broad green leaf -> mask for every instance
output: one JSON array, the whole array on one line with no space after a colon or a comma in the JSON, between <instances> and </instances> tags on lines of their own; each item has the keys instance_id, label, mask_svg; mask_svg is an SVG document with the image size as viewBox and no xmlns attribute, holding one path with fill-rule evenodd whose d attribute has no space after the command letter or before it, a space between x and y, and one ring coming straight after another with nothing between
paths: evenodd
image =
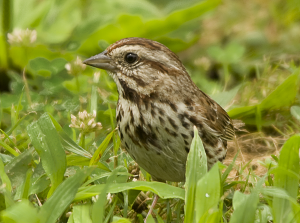
<instances>
[{"instance_id":1,"label":"broad green leaf","mask_svg":"<svg viewBox=\"0 0 300 223\"><path fill-rule=\"evenodd\" d=\"M264 112L268 110L278 109L282 107L291 105L294 101L297 93L298 85L298 71L299 73L298 69L294 74L290 75L287 79L272 92L260 103L256 105L242 107L233 109L228 112L229 116L233 119L236 119L251 115L255 115L257 108L258 105L259 107L261 112Z\"/></svg>"},{"instance_id":2,"label":"broad green leaf","mask_svg":"<svg viewBox=\"0 0 300 223\"><path fill-rule=\"evenodd\" d=\"M42 20L47 12L51 6L51 1L46 1L38 2L31 0L29 0L25 2L21 0L15 0L13 9L14 11L14 19L15 21L13 26L25 29L29 27L34 27L38 21ZM29 14L25 12L30 12Z\"/></svg>"},{"instance_id":3,"label":"broad green leaf","mask_svg":"<svg viewBox=\"0 0 300 223\"><path fill-rule=\"evenodd\" d=\"M92 223L92 221L90 215L90 210L91 206L87 204L83 205L79 205L73 206L73 219L74 223Z\"/></svg>"},{"instance_id":4,"label":"broad green leaf","mask_svg":"<svg viewBox=\"0 0 300 223\"><path fill-rule=\"evenodd\" d=\"M15 55L11 58L14 63L15 64L20 67L26 67L29 61L36 58L37 56L41 55L45 58L49 60L52 60L58 58L63 58L67 60L67 61L71 61L74 57L69 53L63 53L56 51L51 50L45 45L39 44L28 48L20 46L12 46L9 51L10 55Z\"/></svg>"},{"instance_id":5,"label":"broad green leaf","mask_svg":"<svg viewBox=\"0 0 300 223\"><path fill-rule=\"evenodd\" d=\"M1 153L0 154L0 159L4 162L2 163L6 164L12 161L13 157L12 156Z\"/></svg>"},{"instance_id":6,"label":"broad green leaf","mask_svg":"<svg viewBox=\"0 0 300 223\"><path fill-rule=\"evenodd\" d=\"M89 152L85 150L76 143L64 132L62 128L59 124L54 118L51 114L48 114L60 137L61 142L63 146L66 150L74 153L87 158L91 158L92 156Z\"/></svg>"},{"instance_id":7,"label":"broad green leaf","mask_svg":"<svg viewBox=\"0 0 300 223\"><path fill-rule=\"evenodd\" d=\"M64 69L65 69L65 65L67 62L65 59L61 58L55 58L54 60L50 61L45 58L41 57L37 57L29 61L29 64L32 70L37 74L43 76L45 76L44 74L50 74L46 76L50 76L51 74L55 74Z\"/></svg>"},{"instance_id":8,"label":"broad green leaf","mask_svg":"<svg viewBox=\"0 0 300 223\"><path fill-rule=\"evenodd\" d=\"M245 194L239 191L235 191L234 196L232 200L233 204L232 202L232 205L234 209L234 210L238 208L240 204L241 205L243 202L247 202L246 201L250 195L249 194Z\"/></svg>"},{"instance_id":9,"label":"broad green leaf","mask_svg":"<svg viewBox=\"0 0 300 223\"><path fill-rule=\"evenodd\" d=\"M298 69L295 73L290 76L280 85L265 98L261 103L261 108L262 110L266 110L277 109L282 107L291 105L294 101L297 93L299 80L299 71Z\"/></svg>"},{"instance_id":10,"label":"broad green leaf","mask_svg":"<svg viewBox=\"0 0 300 223\"><path fill-rule=\"evenodd\" d=\"M234 211L232 215L231 216L230 223L241 223L239 222L248 223L253 223L255 219L255 215L258 203L259 203L259 194L262 189L262 185L265 181L265 177L262 177L257 183L255 188L251 191L250 195L245 195L238 191L235 191L233 199L233 203Z\"/></svg>"},{"instance_id":11,"label":"broad green leaf","mask_svg":"<svg viewBox=\"0 0 300 223\"><path fill-rule=\"evenodd\" d=\"M290 196L287 192L287 191L281 188L273 187L266 187L261 189L261 193L264 195L272 197L277 198L285 199L291 202L292 204L296 205L300 205L298 204L297 204L297 200Z\"/></svg>"},{"instance_id":12,"label":"broad green leaf","mask_svg":"<svg viewBox=\"0 0 300 223\"><path fill-rule=\"evenodd\" d=\"M108 172L110 173L104 173L95 177L92 178L85 182L82 186L82 187L86 186L91 183L102 178L108 177L113 174L111 173L113 172ZM128 170L124 167L121 167L122 169L125 168L127 170L125 171L121 172L117 172L117 175L120 176L127 176L126 178L122 178L127 180L128 176L133 176L126 171ZM117 169L120 170L120 168Z\"/></svg>"},{"instance_id":13,"label":"broad green leaf","mask_svg":"<svg viewBox=\"0 0 300 223\"><path fill-rule=\"evenodd\" d=\"M51 182L49 178L46 174L41 162L39 162L35 167L31 179L31 185L29 191L29 195L33 194L37 194L43 191L49 186Z\"/></svg>"},{"instance_id":14,"label":"broad green leaf","mask_svg":"<svg viewBox=\"0 0 300 223\"><path fill-rule=\"evenodd\" d=\"M29 192L29 195L33 194L37 194L45 190L50 184L51 183L49 179L46 174L44 175L43 175L33 181L32 182Z\"/></svg>"},{"instance_id":15,"label":"broad green leaf","mask_svg":"<svg viewBox=\"0 0 300 223\"><path fill-rule=\"evenodd\" d=\"M145 27L147 31L147 34L151 36L150 37L157 33L160 33L160 35L170 32L180 27L181 24L201 16L202 15L207 12L217 7L221 2L220 0L213 0L209 1L202 1L190 7L179 10L172 13L165 18L161 19L157 19L151 20L145 23Z\"/></svg>"},{"instance_id":16,"label":"broad green leaf","mask_svg":"<svg viewBox=\"0 0 300 223\"><path fill-rule=\"evenodd\" d=\"M15 195L16 199L20 199L22 196L22 189L23 191L22 185L25 181L26 177L26 174L29 168L33 168L31 166L32 158L33 160L32 154L34 150L32 148L27 150L22 153L17 157L16 157L9 163L4 167L5 171L11 182L12 188L13 188L17 189Z\"/></svg>"},{"instance_id":17,"label":"broad green leaf","mask_svg":"<svg viewBox=\"0 0 300 223\"><path fill-rule=\"evenodd\" d=\"M223 64L237 63L243 55L245 51L245 47L242 45L236 42L231 42L228 44L223 48L222 48L218 46L213 46L209 48L208 49L208 54L215 60Z\"/></svg>"},{"instance_id":18,"label":"broad green leaf","mask_svg":"<svg viewBox=\"0 0 300 223\"><path fill-rule=\"evenodd\" d=\"M113 218L113 222L111 223L131 223L131 221L125 218L121 218L121 217L114 216Z\"/></svg>"},{"instance_id":19,"label":"broad green leaf","mask_svg":"<svg viewBox=\"0 0 300 223\"><path fill-rule=\"evenodd\" d=\"M149 215L147 219L146 223L155 223L155 221L152 215Z\"/></svg>"},{"instance_id":20,"label":"broad green leaf","mask_svg":"<svg viewBox=\"0 0 300 223\"><path fill-rule=\"evenodd\" d=\"M206 0L195 4L187 8L181 9L173 12L166 16L162 18L157 19L157 18L145 21L143 19L140 15L132 14L131 15L125 14L120 15L116 22L107 24L99 29L83 42L78 52L83 54L87 54L91 52L95 52L95 49L101 50L98 45L99 37L100 35L102 39L112 43L122 38L125 38L129 36L155 38L158 36L162 36L171 32L179 28L182 24L192 20L198 18L205 13L217 7L221 2L220 0ZM118 35L113 34L118 32ZM143 29L139 28L143 26Z\"/></svg>"},{"instance_id":21,"label":"broad green leaf","mask_svg":"<svg viewBox=\"0 0 300 223\"><path fill-rule=\"evenodd\" d=\"M259 204L258 207L257 216L256 214L256 219L255 223L264 223L273 221L272 212L271 207L267 205L263 204Z\"/></svg>"},{"instance_id":22,"label":"broad green leaf","mask_svg":"<svg viewBox=\"0 0 300 223\"><path fill-rule=\"evenodd\" d=\"M29 201L25 200L22 201L17 203L11 207L1 212L1 217L3 221L3 222L8 223L40 223L38 216L37 209L33 207L33 206Z\"/></svg>"},{"instance_id":23,"label":"broad green leaf","mask_svg":"<svg viewBox=\"0 0 300 223\"><path fill-rule=\"evenodd\" d=\"M218 204L220 199L221 189L220 174L219 170L218 163L216 163L209 172L204 175L197 183L195 202L196 222L210 222L208 221L207 221L210 217L211 214L216 214L212 211L214 210L218 210ZM219 220L217 220L221 217L220 214L218 219L217 215L215 218L217 218L215 222L219 222Z\"/></svg>"},{"instance_id":24,"label":"broad green leaf","mask_svg":"<svg viewBox=\"0 0 300 223\"><path fill-rule=\"evenodd\" d=\"M232 89L228 91L219 92L219 93L211 95L211 98L215 100L218 104L222 106L223 108L229 105L229 104L234 98L237 94L242 85L238 85Z\"/></svg>"},{"instance_id":25,"label":"broad green leaf","mask_svg":"<svg viewBox=\"0 0 300 223\"><path fill-rule=\"evenodd\" d=\"M150 191L156 194L160 197L164 199L173 198L178 198L184 200L185 195L184 189L183 189L166 184L165 183L155 182L138 181L136 182L121 183L115 184L111 184L108 189L107 193L117 193L123 191L132 189L133 190L137 190ZM101 184L102 185L94 185L80 188L74 200L76 201L84 199L90 198L99 194L104 189L105 185Z\"/></svg>"},{"instance_id":26,"label":"broad green leaf","mask_svg":"<svg viewBox=\"0 0 300 223\"><path fill-rule=\"evenodd\" d=\"M278 163L278 167L288 170L297 174L299 174L299 157L300 139L300 135L294 135L286 141L281 150ZM274 186L280 188L285 189L292 198L297 199L299 182L299 178L297 176L293 176L284 172L278 171L274 173ZM284 199L278 198L273 198L273 212L274 218L276 222L284 222L288 219L291 219L292 206L291 206L289 201Z\"/></svg>"},{"instance_id":27,"label":"broad green leaf","mask_svg":"<svg viewBox=\"0 0 300 223\"><path fill-rule=\"evenodd\" d=\"M196 218L196 214L194 210L195 208L195 202L197 183L207 172L207 159L205 151L201 140L198 134L198 130L194 126L194 137L191 144L190 151L187 158L186 171L185 197L185 222L195 222Z\"/></svg>"},{"instance_id":28,"label":"broad green leaf","mask_svg":"<svg viewBox=\"0 0 300 223\"><path fill-rule=\"evenodd\" d=\"M293 117L295 117L299 122L300 120L300 106L292 106L290 110Z\"/></svg>"},{"instance_id":29,"label":"broad green leaf","mask_svg":"<svg viewBox=\"0 0 300 223\"><path fill-rule=\"evenodd\" d=\"M73 213L69 216L68 221L67 223L74 223L73 214Z\"/></svg>"},{"instance_id":30,"label":"broad green leaf","mask_svg":"<svg viewBox=\"0 0 300 223\"><path fill-rule=\"evenodd\" d=\"M92 170L93 169L89 169L77 171L75 175L70 177L61 183L54 192L53 194L45 203L40 209L39 216L41 220L41 223L55 223L57 220L73 200L79 187L90 174Z\"/></svg>"},{"instance_id":31,"label":"broad green leaf","mask_svg":"<svg viewBox=\"0 0 300 223\"><path fill-rule=\"evenodd\" d=\"M33 145L41 158L42 165L46 173L49 177L52 185L48 194L48 199L63 180L64 177L64 173L66 169L66 155L62 145L58 134L51 120L51 119L47 113L43 114L39 120L34 122L27 127L28 133Z\"/></svg>"}]
</instances>

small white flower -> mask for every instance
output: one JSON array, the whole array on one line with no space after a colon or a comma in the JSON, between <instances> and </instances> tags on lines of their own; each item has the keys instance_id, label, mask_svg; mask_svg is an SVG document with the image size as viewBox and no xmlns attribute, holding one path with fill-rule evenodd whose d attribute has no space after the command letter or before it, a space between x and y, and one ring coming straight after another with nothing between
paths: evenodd
<instances>
[{"instance_id":1,"label":"small white flower","mask_svg":"<svg viewBox=\"0 0 300 223\"><path fill-rule=\"evenodd\" d=\"M108 192L107 196L107 200L109 201L110 204L112 201L113 197L110 192L109 194Z\"/></svg>"},{"instance_id":2,"label":"small white flower","mask_svg":"<svg viewBox=\"0 0 300 223\"><path fill-rule=\"evenodd\" d=\"M37 31L35 30L29 30L28 28L25 30L20 29L16 28L17 29L14 29L12 33L8 33L7 35L8 39L8 42L12 45L16 44L17 45L19 44L27 46L31 45L36 41L37 37Z\"/></svg>"},{"instance_id":3,"label":"small white flower","mask_svg":"<svg viewBox=\"0 0 300 223\"><path fill-rule=\"evenodd\" d=\"M65 65L65 69L69 72L71 71L71 65L72 64L68 63Z\"/></svg>"},{"instance_id":4,"label":"small white flower","mask_svg":"<svg viewBox=\"0 0 300 223\"><path fill-rule=\"evenodd\" d=\"M77 56L76 60L72 62L66 64L65 67L65 68L68 72L70 74L74 76L76 76L83 72L84 71L86 67L86 65L82 63L82 60Z\"/></svg>"},{"instance_id":5,"label":"small white flower","mask_svg":"<svg viewBox=\"0 0 300 223\"><path fill-rule=\"evenodd\" d=\"M80 128L83 129L84 129L85 125L83 122L80 124Z\"/></svg>"},{"instance_id":6,"label":"small white flower","mask_svg":"<svg viewBox=\"0 0 300 223\"><path fill-rule=\"evenodd\" d=\"M96 110L93 110L93 117L96 118Z\"/></svg>"},{"instance_id":7,"label":"small white flower","mask_svg":"<svg viewBox=\"0 0 300 223\"><path fill-rule=\"evenodd\" d=\"M94 120L94 118L93 118L88 122L88 126L91 126L93 124Z\"/></svg>"},{"instance_id":8,"label":"small white flower","mask_svg":"<svg viewBox=\"0 0 300 223\"><path fill-rule=\"evenodd\" d=\"M102 125L100 122L96 122L95 120L96 116L96 112L94 110L92 114L90 114L85 110L81 112L79 112L77 117L72 114L71 115L71 124L68 126L72 128L77 128L79 129L83 132L87 133L102 129Z\"/></svg>"},{"instance_id":9,"label":"small white flower","mask_svg":"<svg viewBox=\"0 0 300 223\"><path fill-rule=\"evenodd\" d=\"M98 83L100 76L100 72L95 72L94 75L94 80L93 78L94 83Z\"/></svg>"}]
</instances>

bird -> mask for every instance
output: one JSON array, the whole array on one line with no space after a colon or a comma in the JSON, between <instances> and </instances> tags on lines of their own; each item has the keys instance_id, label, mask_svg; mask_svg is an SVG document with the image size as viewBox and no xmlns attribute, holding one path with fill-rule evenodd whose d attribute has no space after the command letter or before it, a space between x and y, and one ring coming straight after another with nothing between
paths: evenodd
<instances>
[{"instance_id":1,"label":"bird","mask_svg":"<svg viewBox=\"0 0 300 223\"><path fill-rule=\"evenodd\" d=\"M154 181L164 182L168 181L179 182L185 181L186 161L194 134L193 128L196 127L203 144L207 158L207 166L209 170L217 161L221 162L226 158L227 141L232 140L235 134L233 123L225 110L209 96L198 88L191 78L177 55L164 45L158 42L144 38L130 37L118 41L112 44L101 53L87 59L82 63L98 68L106 70L116 84L119 96L116 108L116 119L121 145L137 163L141 167L149 173Z\"/></svg>"}]
</instances>

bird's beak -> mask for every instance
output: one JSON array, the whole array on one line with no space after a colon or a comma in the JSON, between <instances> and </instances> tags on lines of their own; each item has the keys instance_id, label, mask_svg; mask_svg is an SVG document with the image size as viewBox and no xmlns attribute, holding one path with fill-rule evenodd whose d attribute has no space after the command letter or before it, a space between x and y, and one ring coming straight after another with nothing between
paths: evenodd
<instances>
[{"instance_id":1,"label":"bird's beak","mask_svg":"<svg viewBox=\"0 0 300 223\"><path fill-rule=\"evenodd\" d=\"M84 64L98 68L103 69L108 71L112 71L116 70L116 66L113 63L112 59L107 55L107 51L106 50L101 53L97 55L93 56L89 58L82 62L84 63Z\"/></svg>"}]
</instances>

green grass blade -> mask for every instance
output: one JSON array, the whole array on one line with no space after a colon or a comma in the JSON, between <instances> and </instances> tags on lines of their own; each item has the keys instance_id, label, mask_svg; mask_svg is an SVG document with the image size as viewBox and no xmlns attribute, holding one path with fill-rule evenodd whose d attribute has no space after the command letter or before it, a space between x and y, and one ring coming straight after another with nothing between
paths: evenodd
<instances>
[{"instance_id":1,"label":"green grass blade","mask_svg":"<svg viewBox=\"0 0 300 223\"><path fill-rule=\"evenodd\" d=\"M89 166L90 160L90 159L85 157L73 154L69 155L67 155L67 166ZM111 172L111 171L106 163L99 161L97 164L98 167L103 170Z\"/></svg>"},{"instance_id":2,"label":"green grass blade","mask_svg":"<svg viewBox=\"0 0 300 223\"><path fill-rule=\"evenodd\" d=\"M299 174L299 155L300 139L300 135L294 135L287 140L283 146L281 150L278 163L278 167ZM274 171L274 186L280 188L285 189L292 198L297 199L298 192L299 180L297 176L293 176L283 171ZM292 207L289 201L281 198L275 197L273 200L273 211L274 219L278 222L285 222L290 216L292 211Z\"/></svg>"},{"instance_id":3,"label":"green grass blade","mask_svg":"<svg viewBox=\"0 0 300 223\"><path fill-rule=\"evenodd\" d=\"M100 159L107 147L115 131L114 129L112 132L107 135L107 136L97 149L93 155L93 156L90 161L90 166L94 165L98 164L97 163Z\"/></svg>"},{"instance_id":4,"label":"green grass blade","mask_svg":"<svg viewBox=\"0 0 300 223\"><path fill-rule=\"evenodd\" d=\"M156 194L160 197L164 199L174 198L178 198L184 200L185 196L185 192L184 189L172 186L164 183L156 182L137 181L137 182L120 183L116 184L111 184L107 192L108 193L117 193L123 191L132 189L133 190L137 190L150 191ZM74 200L80 200L90 198L93 196L98 195L104 189L105 185L101 184L102 185L94 185L80 188Z\"/></svg>"},{"instance_id":5,"label":"green grass blade","mask_svg":"<svg viewBox=\"0 0 300 223\"><path fill-rule=\"evenodd\" d=\"M185 197L185 221L188 222L195 222L196 215L194 210L195 206L195 197L197 185L198 180L207 173L207 159L203 145L201 140L198 134L198 130L194 126L194 137L192 142L191 145L190 151L187 158L186 171Z\"/></svg>"},{"instance_id":6,"label":"green grass blade","mask_svg":"<svg viewBox=\"0 0 300 223\"><path fill-rule=\"evenodd\" d=\"M9 152L16 157L19 156L19 153L18 153L12 148L1 140L0 141L0 146L1 146Z\"/></svg>"},{"instance_id":7,"label":"green grass blade","mask_svg":"<svg viewBox=\"0 0 300 223\"><path fill-rule=\"evenodd\" d=\"M0 159L0 175L2 183L3 184L5 184L6 191L7 190L11 192L12 190L12 188L10 180L4 170L4 165L2 161L2 159Z\"/></svg>"},{"instance_id":8,"label":"green grass blade","mask_svg":"<svg viewBox=\"0 0 300 223\"><path fill-rule=\"evenodd\" d=\"M106 195L108 190L110 186L113 182L113 178L114 180L118 175L117 176L118 170L116 169L115 168L109 177L108 177L105 185L103 185L103 188L100 193L98 197L98 200L94 203L92 211L92 219L93 223L102 223L104 219L105 203L106 205L107 200Z\"/></svg>"},{"instance_id":9,"label":"green grass blade","mask_svg":"<svg viewBox=\"0 0 300 223\"><path fill-rule=\"evenodd\" d=\"M16 146L12 139L8 136L10 135L7 135L6 131L5 133L1 128L0 131L4 136L3 140L8 139L13 146L15 147Z\"/></svg>"},{"instance_id":10,"label":"green grass blade","mask_svg":"<svg viewBox=\"0 0 300 223\"><path fill-rule=\"evenodd\" d=\"M224 184L228 176L234 165L238 155L240 151L239 149L238 151L234 157L232 161L222 175L221 179L222 185Z\"/></svg>"},{"instance_id":11,"label":"green grass blade","mask_svg":"<svg viewBox=\"0 0 300 223\"><path fill-rule=\"evenodd\" d=\"M32 173L33 173L31 168L30 167L27 171L25 180L22 186L22 192L21 197L25 199L27 199L29 195L29 191L31 184L31 179Z\"/></svg>"},{"instance_id":12,"label":"green grass blade","mask_svg":"<svg viewBox=\"0 0 300 223\"><path fill-rule=\"evenodd\" d=\"M40 209L39 216L41 220L41 223L55 223L57 220L73 200L79 187L90 174L92 170L90 168L83 171L79 170L74 176L70 177L60 184L54 192L53 194Z\"/></svg>"},{"instance_id":13,"label":"green grass blade","mask_svg":"<svg viewBox=\"0 0 300 223\"><path fill-rule=\"evenodd\" d=\"M23 90L19 98L18 104L15 115L16 120L20 119L19 118L19 114L22 109L22 102L21 104L22 100L24 91L24 87Z\"/></svg>"},{"instance_id":14,"label":"green grass blade","mask_svg":"<svg viewBox=\"0 0 300 223\"><path fill-rule=\"evenodd\" d=\"M13 205L13 201L11 195L12 189L11 182L9 178L4 170L4 162L3 164L1 157L0 159L0 177L2 182L1 183L2 190L4 190L5 205L6 207L7 208L12 205Z\"/></svg>"},{"instance_id":15,"label":"green grass blade","mask_svg":"<svg viewBox=\"0 0 300 223\"><path fill-rule=\"evenodd\" d=\"M50 190L48 194L48 199L63 180L64 176L64 173L66 169L66 155L62 145L60 141L59 136L48 114L46 112L38 121L34 122L27 127L27 130L30 138L35 149L39 155L44 169L46 173L49 177L52 185Z\"/></svg>"},{"instance_id":16,"label":"green grass blade","mask_svg":"<svg viewBox=\"0 0 300 223\"><path fill-rule=\"evenodd\" d=\"M15 124L14 124L12 128L11 128L5 133L8 135L12 134L12 132L13 132L15 128L17 128L20 123L31 115L36 114L34 113L29 113L25 115L21 118L20 119L19 118Z\"/></svg>"},{"instance_id":17,"label":"green grass blade","mask_svg":"<svg viewBox=\"0 0 300 223\"><path fill-rule=\"evenodd\" d=\"M217 211L218 214L212 211L214 210L218 210L218 205L220 198L221 189L219 168L218 163L213 166L211 170L200 179L197 184L195 202L196 218L196 222L209 222L208 219L209 219L211 214L216 215L214 218L216 221L214 222L219 222L219 220L216 220L221 217Z\"/></svg>"}]
</instances>

